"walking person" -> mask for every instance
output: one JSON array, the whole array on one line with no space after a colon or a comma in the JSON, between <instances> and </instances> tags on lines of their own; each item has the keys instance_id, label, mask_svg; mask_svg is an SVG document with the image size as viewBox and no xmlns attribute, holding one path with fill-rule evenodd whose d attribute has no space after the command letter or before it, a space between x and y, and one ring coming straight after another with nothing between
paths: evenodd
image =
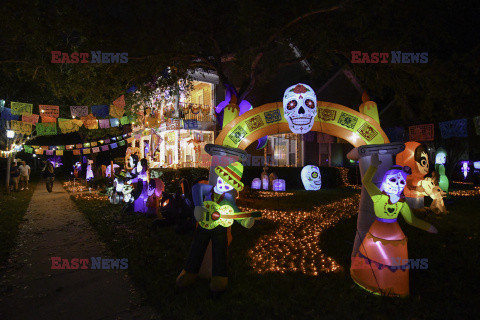
<instances>
[{"instance_id":1,"label":"walking person","mask_svg":"<svg viewBox=\"0 0 480 320\"><path fill-rule=\"evenodd\" d=\"M17 165L16 161L13 161L10 171L11 184L13 184L13 189L15 192L18 191L20 171Z\"/></svg>"},{"instance_id":2,"label":"walking person","mask_svg":"<svg viewBox=\"0 0 480 320\"><path fill-rule=\"evenodd\" d=\"M27 165L25 161L22 161L22 163L19 167L20 174L20 178L19 180L21 189L19 190L24 190L24 189L28 190L28 185L30 173L31 173L31 169L29 165Z\"/></svg>"},{"instance_id":3,"label":"walking person","mask_svg":"<svg viewBox=\"0 0 480 320\"><path fill-rule=\"evenodd\" d=\"M43 172L43 176L46 180L46 187L48 192L52 192L53 184L55 177L54 168L51 162L49 161L47 161L46 165Z\"/></svg>"}]
</instances>

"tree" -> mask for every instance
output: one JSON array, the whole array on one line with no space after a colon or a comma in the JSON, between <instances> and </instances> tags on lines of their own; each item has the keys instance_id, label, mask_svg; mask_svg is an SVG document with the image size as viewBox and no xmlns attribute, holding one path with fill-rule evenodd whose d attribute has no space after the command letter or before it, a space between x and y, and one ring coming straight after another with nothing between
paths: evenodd
<instances>
[{"instance_id":1,"label":"tree","mask_svg":"<svg viewBox=\"0 0 480 320\"><path fill-rule=\"evenodd\" d=\"M66 2L40 1L33 4L24 0L4 6L3 11L0 60L0 72L14 80L10 86L17 87L16 80L33 82L64 104L100 104L109 102L133 84L140 86L155 81L169 65L177 67L177 74L183 76L191 68L203 68L216 71L223 85L233 85L241 98L247 98L253 87L268 83L286 66L308 59L313 71L304 75L305 80L320 85L341 66L348 65L361 80L369 94L381 107L394 99L413 109L419 122L473 115L478 92L478 55L480 48L472 27L476 20L474 13L478 5L473 1L460 6L452 0L440 2L429 0L420 3L412 1L324 1L320 3L303 0L291 1L238 1L198 3L190 0L170 1L105 1L94 3L77 0ZM129 61L125 64L54 64L50 62L52 49L67 52L89 52L96 49L105 52L129 52ZM428 64L351 64L351 53L354 49L364 52L429 52ZM292 51L292 44L299 49L300 57ZM444 21L454 21L447 26Z\"/></svg>"}]
</instances>

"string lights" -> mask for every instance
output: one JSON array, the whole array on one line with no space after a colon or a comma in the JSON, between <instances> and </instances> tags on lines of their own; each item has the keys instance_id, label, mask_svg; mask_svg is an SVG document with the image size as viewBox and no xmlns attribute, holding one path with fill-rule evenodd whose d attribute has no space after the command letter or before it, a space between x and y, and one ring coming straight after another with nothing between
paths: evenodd
<instances>
[{"instance_id":1,"label":"string lights","mask_svg":"<svg viewBox=\"0 0 480 320\"><path fill-rule=\"evenodd\" d=\"M474 189L472 190L460 190L450 191L449 194L451 196L459 196L464 197L475 196L480 195L480 187L474 187Z\"/></svg>"},{"instance_id":2,"label":"string lights","mask_svg":"<svg viewBox=\"0 0 480 320\"><path fill-rule=\"evenodd\" d=\"M333 272L342 270L341 266L334 260L326 255L318 245L320 235L326 230L334 226L338 221L351 217L357 213L359 204L360 195L355 195L329 204L316 207L311 211L296 211L262 210L262 219L267 219L280 226L275 233L261 237L253 249L249 251L253 269L258 273L273 272L300 272L304 274L316 276L321 272ZM241 207L241 211L252 211L252 208Z\"/></svg>"},{"instance_id":3,"label":"string lights","mask_svg":"<svg viewBox=\"0 0 480 320\"><path fill-rule=\"evenodd\" d=\"M78 192L83 192L87 190L87 187L80 182L75 180L73 181L64 182L63 186L67 191L75 193Z\"/></svg>"},{"instance_id":4,"label":"string lights","mask_svg":"<svg viewBox=\"0 0 480 320\"><path fill-rule=\"evenodd\" d=\"M75 200L93 200L104 201L108 200L108 196L97 193L81 193L74 195Z\"/></svg>"},{"instance_id":5,"label":"string lights","mask_svg":"<svg viewBox=\"0 0 480 320\"><path fill-rule=\"evenodd\" d=\"M348 179L348 175L349 169L344 167L335 167L340 171L340 175L342 180L342 186L346 187L350 187L356 189L361 189L361 186L352 184L349 183Z\"/></svg>"},{"instance_id":6,"label":"string lights","mask_svg":"<svg viewBox=\"0 0 480 320\"><path fill-rule=\"evenodd\" d=\"M260 198L273 198L271 197L277 198L291 196L295 195L294 194L293 192L284 192L266 191L258 191L257 197Z\"/></svg>"}]
</instances>

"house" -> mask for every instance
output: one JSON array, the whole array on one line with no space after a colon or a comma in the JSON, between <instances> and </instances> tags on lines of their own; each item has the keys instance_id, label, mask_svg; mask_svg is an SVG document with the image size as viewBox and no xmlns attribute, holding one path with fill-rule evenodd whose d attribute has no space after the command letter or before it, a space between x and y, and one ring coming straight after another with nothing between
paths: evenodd
<instances>
[{"instance_id":1,"label":"house","mask_svg":"<svg viewBox=\"0 0 480 320\"><path fill-rule=\"evenodd\" d=\"M217 74L198 71L194 71L190 74L193 79L192 88L188 96L181 93L176 96L170 96L167 92L161 91L152 99L148 105L142 105L145 116L132 126L133 138L132 147L138 147L142 158L147 158L151 168L174 168L208 166L205 155L204 146L208 143L214 143L216 123L215 107L224 91L218 89L219 82ZM221 92L220 96L216 95Z\"/></svg>"}]
</instances>

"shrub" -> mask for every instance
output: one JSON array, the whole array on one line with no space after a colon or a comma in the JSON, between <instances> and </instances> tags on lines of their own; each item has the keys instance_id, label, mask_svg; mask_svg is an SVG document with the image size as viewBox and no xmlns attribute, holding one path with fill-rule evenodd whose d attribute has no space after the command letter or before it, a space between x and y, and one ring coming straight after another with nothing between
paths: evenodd
<instances>
[{"instance_id":1,"label":"shrub","mask_svg":"<svg viewBox=\"0 0 480 320\"><path fill-rule=\"evenodd\" d=\"M205 168L183 168L179 169L161 168L157 168L155 169L151 169L150 172L151 178L157 178L162 179L165 185L165 192L170 193L174 193L178 191L180 187L180 180L184 178L187 179L191 187L195 181L199 178L204 177L208 178L209 174L209 170Z\"/></svg>"}]
</instances>

